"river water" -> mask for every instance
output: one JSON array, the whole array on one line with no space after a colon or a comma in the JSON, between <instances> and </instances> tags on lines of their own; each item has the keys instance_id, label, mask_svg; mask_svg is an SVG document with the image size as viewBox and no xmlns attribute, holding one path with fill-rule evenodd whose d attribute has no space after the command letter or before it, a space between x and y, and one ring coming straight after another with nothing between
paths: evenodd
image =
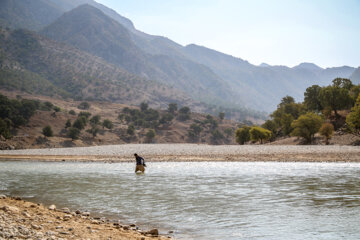
<instances>
[{"instance_id":1,"label":"river water","mask_svg":"<svg viewBox=\"0 0 360 240\"><path fill-rule=\"evenodd\" d=\"M66 206L73 210L80 209L122 220L126 223L135 223L144 229L155 227L164 233L171 230L177 239L203 239L212 240L243 239L275 239L279 240L296 239L360 239L360 163L321 163L229 162L188 162L148 163L147 173L143 175L133 174L134 164L126 163L97 163L13 162L0 162L0 193L15 196L21 196L28 199L46 204L56 204L58 208Z\"/></svg>"}]
</instances>

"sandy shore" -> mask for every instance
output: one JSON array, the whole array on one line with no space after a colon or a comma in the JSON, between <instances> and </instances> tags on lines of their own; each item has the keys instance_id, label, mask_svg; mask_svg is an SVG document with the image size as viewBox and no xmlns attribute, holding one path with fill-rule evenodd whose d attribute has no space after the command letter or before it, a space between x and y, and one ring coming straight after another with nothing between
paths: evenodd
<instances>
[{"instance_id":1,"label":"sandy shore","mask_svg":"<svg viewBox=\"0 0 360 240\"><path fill-rule=\"evenodd\" d=\"M92 217L91 213L77 211L73 212L67 208L59 210L54 209L50 210L49 208L42 205L33 203L19 199L0 196L0 239L86 239L127 240L169 239L171 237L159 236L154 228L151 232L144 232L138 229L135 225L123 226L117 222L113 222L101 217Z\"/></svg>"},{"instance_id":2,"label":"sandy shore","mask_svg":"<svg viewBox=\"0 0 360 240\"><path fill-rule=\"evenodd\" d=\"M360 162L360 147L332 145L327 146L321 145L300 146L286 145L246 145L242 146L238 145L223 145L217 146L209 145L187 144L125 144L123 145L113 145L88 147L66 148L38 149L16 150L10 150L0 151L0 160L29 160L52 161L110 161L114 162L129 161L133 161L133 155L135 152L145 157L146 161L284 161L325 162Z\"/></svg>"}]
</instances>

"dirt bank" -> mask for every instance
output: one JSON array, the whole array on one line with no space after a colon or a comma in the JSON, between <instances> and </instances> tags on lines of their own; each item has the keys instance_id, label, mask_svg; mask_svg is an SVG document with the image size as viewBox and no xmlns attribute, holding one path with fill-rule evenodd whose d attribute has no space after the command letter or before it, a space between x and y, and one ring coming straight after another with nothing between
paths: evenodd
<instances>
[{"instance_id":1,"label":"dirt bank","mask_svg":"<svg viewBox=\"0 0 360 240\"><path fill-rule=\"evenodd\" d=\"M87 239L126 240L167 239L171 238L164 236L157 236L155 228L150 234L137 229L136 225L124 226L117 222L108 221L106 218L92 217L90 213L82 212L78 211L74 212L68 209L56 210L51 210L44 206L19 199L0 196L0 239Z\"/></svg>"}]
</instances>

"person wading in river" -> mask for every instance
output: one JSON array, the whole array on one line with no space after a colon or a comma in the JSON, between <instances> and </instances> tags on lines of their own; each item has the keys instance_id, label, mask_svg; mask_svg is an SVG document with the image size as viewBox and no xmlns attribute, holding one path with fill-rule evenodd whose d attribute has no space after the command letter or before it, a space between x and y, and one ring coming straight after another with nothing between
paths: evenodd
<instances>
[{"instance_id":1,"label":"person wading in river","mask_svg":"<svg viewBox=\"0 0 360 240\"><path fill-rule=\"evenodd\" d=\"M145 162L144 158L143 158L135 153L134 155L136 159L136 164L135 173L139 171L142 171L140 172L144 173L146 165Z\"/></svg>"}]
</instances>

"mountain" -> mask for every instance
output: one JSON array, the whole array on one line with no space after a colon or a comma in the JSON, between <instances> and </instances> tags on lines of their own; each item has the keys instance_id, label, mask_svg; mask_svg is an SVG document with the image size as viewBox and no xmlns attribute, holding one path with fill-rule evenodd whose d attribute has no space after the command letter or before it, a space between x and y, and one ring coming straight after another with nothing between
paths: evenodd
<instances>
[{"instance_id":1,"label":"mountain","mask_svg":"<svg viewBox=\"0 0 360 240\"><path fill-rule=\"evenodd\" d=\"M11 31L0 28L0 85L2 89L13 90L20 90L31 93L54 96L59 95L65 98L83 99L103 101L120 102L130 104L139 104L144 101L150 102L157 106L165 106L170 102L176 102L186 104L190 106L199 105L186 95L180 91L157 82L136 76L115 65L110 64L102 59L80 50L45 38L33 32L25 30L17 30Z\"/></svg>"},{"instance_id":2,"label":"mountain","mask_svg":"<svg viewBox=\"0 0 360 240\"><path fill-rule=\"evenodd\" d=\"M152 55L137 47L133 40L131 33L125 27L108 16L98 9L90 5L86 4L78 7L64 14L54 22L41 31L42 34L54 40L68 44L102 58L110 63L115 64L134 74L150 79L154 79L167 85L175 87L187 93L195 99L209 103L225 104L230 101L233 104L240 104L240 102L231 88L226 85L212 70L201 64L196 63L188 59L172 55L161 55L163 54Z\"/></svg>"},{"instance_id":3,"label":"mountain","mask_svg":"<svg viewBox=\"0 0 360 240\"><path fill-rule=\"evenodd\" d=\"M59 17L63 14L63 10L49 1L45 0L0 0L0 26L5 27L14 28L23 28L33 30L38 30L42 28L50 23Z\"/></svg>"},{"instance_id":4,"label":"mountain","mask_svg":"<svg viewBox=\"0 0 360 240\"><path fill-rule=\"evenodd\" d=\"M267 111L272 111L284 96L288 95L292 96L300 102L303 98L303 94L306 88L314 84L323 85L329 85L331 81L337 77L343 77L348 78L355 69L347 66L335 68L331 68L323 69L314 64L308 63L303 63L293 68L282 66L273 66L267 65L257 66L253 65L246 61L202 46L192 44L185 47L183 53L191 59L210 68L246 100L247 106Z\"/></svg>"},{"instance_id":5,"label":"mountain","mask_svg":"<svg viewBox=\"0 0 360 240\"><path fill-rule=\"evenodd\" d=\"M137 30L132 22L109 8L92 0L3 0L0 4L0 24L7 27L14 28L20 27L37 30L46 27L40 32L46 36L97 56L108 62L142 78L155 81L177 89L181 92L185 92L191 97L196 100L224 107L242 108L240 106L271 112L285 95L291 95L298 101L303 100L303 93L307 87L314 84L327 85L336 77L350 77L356 69L345 66L341 67L324 69L312 63L302 63L292 68L284 66L273 66L266 64L255 66L244 60L213 50L193 44L183 46L165 37L151 35Z\"/></svg>"},{"instance_id":6,"label":"mountain","mask_svg":"<svg viewBox=\"0 0 360 240\"><path fill-rule=\"evenodd\" d=\"M350 78L353 82L355 84L360 84L360 67L358 67L352 74L350 77Z\"/></svg>"}]
</instances>

